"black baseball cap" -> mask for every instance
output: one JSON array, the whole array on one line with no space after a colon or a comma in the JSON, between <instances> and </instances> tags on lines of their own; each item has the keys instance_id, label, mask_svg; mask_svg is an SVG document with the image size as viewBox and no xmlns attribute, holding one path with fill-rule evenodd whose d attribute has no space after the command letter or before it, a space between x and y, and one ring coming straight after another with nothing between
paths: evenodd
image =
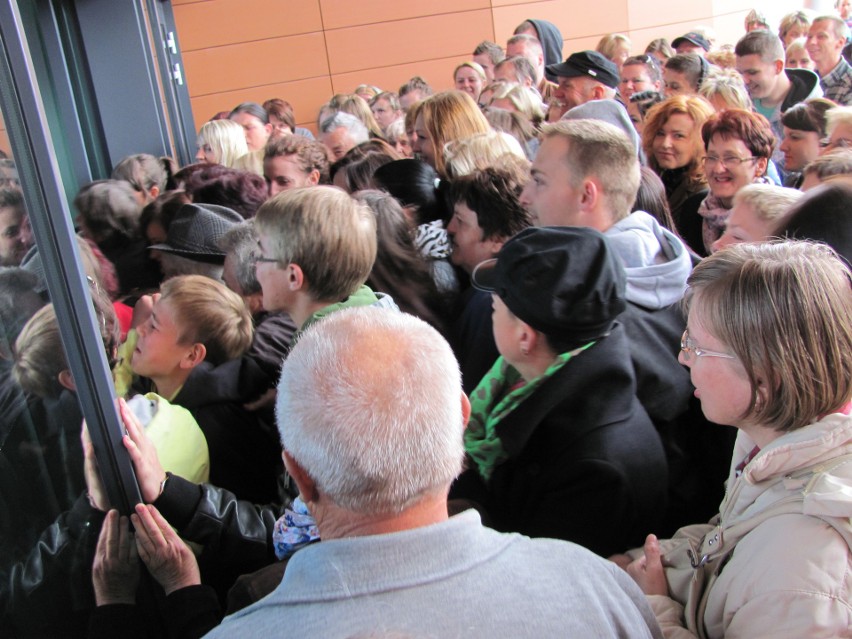
<instances>
[{"instance_id":1,"label":"black baseball cap","mask_svg":"<svg viewBox=\"0 0 852 639\"><path fill-rule=\"evenodd\" d=\"M687 42L700 47L706 52L710 51L711 46L708 40L700 34L696 32L688 32L688 33L675 39L672 43L672 47L675 49L682 44Z\"/></svg>"},{"instance_id":2,"label":"black baseball cap","mask_svg":"<svg viewBox=\"0 0 852 639\"><path fill-rule=\"evenodd\" d=\"M611 88L617 88L620 78L617 66L603 55L595 51L587 50L571 54L564 62L547 66L546 71L556 76L565 77L589 77Z\"/></svg>"}]
</instances>

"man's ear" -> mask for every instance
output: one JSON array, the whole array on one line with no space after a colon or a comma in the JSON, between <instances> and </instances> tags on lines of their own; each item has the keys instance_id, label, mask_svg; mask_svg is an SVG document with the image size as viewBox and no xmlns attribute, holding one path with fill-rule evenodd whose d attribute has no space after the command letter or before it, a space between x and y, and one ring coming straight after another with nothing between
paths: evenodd
<instances>
[{"instance_id":1,"label":"man's ear","mask_svg":"<svg viewBox=\"0 0 852 639\"><path fill-rule=\"evenodd\" d=\"M58 381L62 387L73 392L76 392L76 385L70 370L66 369L58 373Z\"/></svg>"},{"instance_id":2,"label":"man's ear","mask_svg":"<svg viewBox=\"0 0 852 639\"><path fill-rule=\"evenodd\" d=\"M592 89L593 100L600 100L606 98L605 92L604 85L596 84Z\"/></svg>"},{"instance_id":3,"label":"man's ear","mask_svg":"<svg viewBox=\"0 0 852 639\"><path fill-rule=\"evenodd\" d=\"M590 210L594 209L601 195L599 186L597 182L590 178L585 178L582 183L582 188L581 203L585 209Z\"/></svg>"},{"instance_id":4,"label":"man's ear","mask_svg":"<svg viewBox=\"0 0 852 639\"><path fill-rule=\"evenodd\" d=\"M316 169L312 169L310 173L308 174L308 178L309 182L313 185L318 185L320 178L320 172Z\"/></svg>"},{"instance_id":5,"label":"man's ear","mask_svg":"<svg viewBox=\"0 0 852 639\"><path fill-rule=\"evenodd\" d=\"M777 76L784 72L785 66L785 62L782 60L778 59L774 61L775 72Z\"/></svg>"},{"instance_id":6,"label":"man's ear","mask_svg":"<svg viewBox=\"0 0 852 639\"><path fill-rule=\"evenodd\" d=\"M467 395L463 391L461 394L461 407L462 411L463 423L464 429L468 425L471 413L471 406L470 401Z\"/></svg>"},{"instance_id":7,"label":"man's ear","mask_svg":"<svg viewBox=\"0 0 852 639\"><path fill-rule=\"evenodd\" d=\"M303 501L307 504L317 501L318 497L316 490L316 485L314 481L304 469L287 450L282 450L282 457L286 470L295 482Z\"/></svg>"},{"instance_id":8,"label":"man's ear","mask_svg":"<svg viewBox=\"0 0 852 639\"><path fill-rule=\"evenodd\" d=\"M496 257L497 254L505 243L505 238L496 239L498 238L492 238L490 239L486 239L485 242L488 247L492 257Z\"/></svg>"}]
</instances>

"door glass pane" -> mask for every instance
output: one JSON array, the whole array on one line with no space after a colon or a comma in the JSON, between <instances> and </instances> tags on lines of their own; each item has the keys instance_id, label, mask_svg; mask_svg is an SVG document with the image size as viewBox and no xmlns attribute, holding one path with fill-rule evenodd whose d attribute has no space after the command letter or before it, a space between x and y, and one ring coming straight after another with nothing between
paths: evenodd
<instances>
[{"instance_id":1,"label":"door glass pane","mask_svg":"<svg viewBox=\"0 0 852 639\"><path fill-rule=\"evenodd\" d=\"M86 499L81 438L82 412L47 289L40 257L33 241L14 161L3 125L0 142L0 250L0 456L0 636L49 637L84 636L88 613L93 605L90 569L101 516L91 510ZM90 292L108 354L112 355L120 330L107 292L109 288L95 250L79 237L80 253L90 281Z\"/></svg>"}]
</instances>

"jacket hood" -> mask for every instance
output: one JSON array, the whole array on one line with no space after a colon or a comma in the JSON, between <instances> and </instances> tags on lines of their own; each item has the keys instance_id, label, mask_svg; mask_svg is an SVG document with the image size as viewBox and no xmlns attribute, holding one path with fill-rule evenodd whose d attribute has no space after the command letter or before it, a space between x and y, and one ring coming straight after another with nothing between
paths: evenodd
<instances>
[{"instance_id":1,"label":"jacket hood","mask_svg":"<svg viewBox=\"0 0 852 639\"><path fill-rule=\"evenodd\" d=\"M793 69L787 68L785 72L792 85L792 87L783 101L781 111L786 111L794 105L807 99L819 97L823 97L823 92L819 82L819 77L814 71L807 69Z\"/></svg>"},{"instance_id":2,"label":"jacket hood","mask_svg":"<svg viewBox=\"0 0 852 639\"><path fill-rule=\"evenodd\" d=\"M614 125L624 132L631 141L641 162L645 164L641 140L624 106L614 99L603 99L599 100L593 100L569 109L560 119L565 120L594 119Z\"/></svg>"},{"instance_id":3,"label":"jacket hood","mask_svg":"<svg viewBox=\"0 0 852 639\"><path fill-rule=\"evenodd\" d=\"M531 19L527 19L528 22L532 23L536 30L543 49L545 63L545 67L552 64L557 64L563 61L562 55L563 43L562 35L558 28L552 23L545 20ZM557 82L556 75L545 72L546 78L552 82Z\"/></svg>"},{"instance_id":4,"label":"jacket hood","mask_svg":"<svg viewBox=\"0 0 852 639\"><path fill-rule=\"evenodd\" d=\"M655 218L643 211L636 211L614 225L604 233L622 259L627 275L627 300L648 309L661 309L678 302L683 296L692 266L689 253L684 243L674 234L660 225Z\"/></svg>"}]
</instances>

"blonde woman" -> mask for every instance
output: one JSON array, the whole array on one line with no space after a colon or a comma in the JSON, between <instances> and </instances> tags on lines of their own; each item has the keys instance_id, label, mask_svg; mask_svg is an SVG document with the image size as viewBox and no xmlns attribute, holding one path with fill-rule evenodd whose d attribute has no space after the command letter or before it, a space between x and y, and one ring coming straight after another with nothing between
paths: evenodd
<instances>
[{"instance_id":1,"label":"blonde woman","mask_svg":"<svg viewBox=\"0 0 852 639\"><path fill-rule=\"evenodd\" d=\"M443 151L447 142L463 139L472 135L489 131L491 127L470 94L459 91L447 91L433 95L420 103L414 127L415 136L412 146L418 157L435 168L440 176L446 177Z\"/></svg>"},{"instance_id":2,"label":"blonde woman","mask_svg":"<svg viewBox=\"0 0 852 639\"><path fill-rule=\"evenodd\" d=\"M704 151L701 135L701 127L713 114L713 107L701 97L674 96L651 108L646 114L642 135L642 143L649 165L661 178L665 186L667 199L676 224L680 221L683 206L691 196L706 192L707 184L701 161Z\"/></svg>"},{"instance_id":3,"label":"blonde woman","mask_svg":"<svg viewBox=\"0 0 852 639\"><path fill-rule=\"evenodd\" d=\"M476 62L466 61L456 67L453 74L455 87L458 90L468 93L475 100L477 100L481 91L487 80L485 72L481 66Z\"/></svg>"},{"instance_id":4,"label":"blonde woman","mask_svg":"<svg viewBox=\"0 0 852 639\"><path fill-rule=\"evenodd\" d=\"M231 168L237 168L236 160L249 152L243 128L234 121L223 119L207 122L201 127L197 140L198 151L195 157L196 161L214 164L219 164Z\"/></svg>"},{"instance_id":5,"label":"blonde woman","mask_svg":"<svg viewBox=\"0 0 852 639\"><path fill-rule=\"evenodd\" d=\"M629 38L622 34L617 33L603 36L596 46L596 51L603 55L617 66L620 74L624 62L630 55L632 44Z\"/></svg>"}]
</instances>

